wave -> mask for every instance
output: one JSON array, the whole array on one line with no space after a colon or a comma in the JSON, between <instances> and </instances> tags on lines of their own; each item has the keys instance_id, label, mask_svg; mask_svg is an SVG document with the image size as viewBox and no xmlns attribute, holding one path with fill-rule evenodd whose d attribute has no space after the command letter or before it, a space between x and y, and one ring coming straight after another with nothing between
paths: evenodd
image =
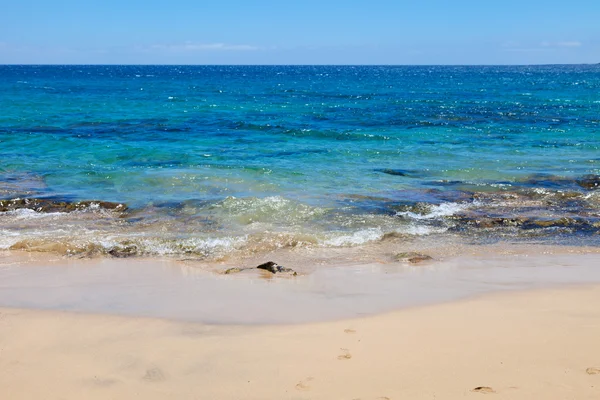
<instances>
[{"instance_id":1,"label":"wave","mask_svg":"<svg viewBox=\"0 0 600 400\"><path fill-rule=\"evenodd\" d=\"M474 203L469 204L463 203L444 203L437 205L430 205L426 207L428 210L421 213L410 211L400 211L396 213L396 215L405 217L417 220L428 220L435 219L452 216L467 209L467 208L472 207Z\"/></svg>"},{"instance_id":2,"label":"wave","mask_svg":"<svg viewBox=\"0 0 600 400\"><path fill-rule=\"evenodd\" d=\"M203 259L217 259L234 255L242 256L268 252L282 248L339 247L359 246L393 238L402 240L429 235L459 234L470 240L477 237L502 238L556 237L564 234L577 235L589 239L600 238L600 191L579 186L580 191L567 191L544 187L536 188L508 186L494 187L484 186L480 192L463 192L452 190L392 191L371 196L348 195L344 199L324 207L277 195L262 197L227 197L216 201L200 200L151 204L140 208L128 208L127 204L98 201L72 201L20 198L0 201L0 250L46 251L68 255L128 257L133 256L188 256Z\"/></svg>"}]
</instances>

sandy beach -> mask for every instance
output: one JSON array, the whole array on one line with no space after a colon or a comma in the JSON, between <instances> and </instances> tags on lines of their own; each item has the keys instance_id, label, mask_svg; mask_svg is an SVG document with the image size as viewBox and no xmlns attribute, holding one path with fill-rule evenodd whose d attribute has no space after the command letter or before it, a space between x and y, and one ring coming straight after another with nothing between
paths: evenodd
<instances>
[{"instance_id":1,"label":"sandy beach","mask_svg":"<svg viewBox=\"0 0 600 400\"><path fill-rule=\"evenodd\" d=\"M496 294L452 303L408 309L372 317L321 323L284 326L217 326L152 319L4 308L0 311L0 386L6 399L316 399L453 399L490 397L501 399L600 399L600 308L600 285Z\"/></svg>"},{"instance_id":2,"label":"sandy beach","mask_svg":"<svg viewBox=\"0 0 600 400\"><path fill-rule=\"evenodd\" d=\"M0 17L0 400L447 400L470 399L543 400L600 400L600 46L598 24L600 1L568 5L545 1L463 2L221 1L119 2L31 1L5 2Z\"/></svg>"}]
</instances>

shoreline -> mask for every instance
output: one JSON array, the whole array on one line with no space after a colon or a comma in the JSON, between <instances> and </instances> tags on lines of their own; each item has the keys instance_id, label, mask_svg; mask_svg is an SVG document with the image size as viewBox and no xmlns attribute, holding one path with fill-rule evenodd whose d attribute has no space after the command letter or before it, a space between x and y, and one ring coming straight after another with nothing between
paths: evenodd
<instances>
[{"instance_id":1,"label":"shoreline","mask_svg":"<svg viewBox=\"0 0 600 400\"><path fill-rule=\"evenodd\" d=\"M218 398L223 399L314 399L341 398L366 400L385 399L478 398L483 394L493 393L499 399L563 398L594 399L600 395L600 352L596 343L600 333L600 284L575 287L490 294L476 298L396 311L373 316L327 322L276 326L220 326L146 318L0 308L0 339L2 343L0 384L10 399L44 398L49 399L103 398L124 399L138 396L151 400L169 396L180 399Z\"/></svg>"},{"instance_id":2,"label":"shoreline","mask_svg":"<svg viewBox=\"0 0 600 400\"><path fill-rule=\"evenodd\" d=\"M356 318L435 304L442 304L501 292L600 284L600 250L596 248L575 248L559 246L496 246L468 246L442 257L443 249L432 252L433 260L416 263L390 261L390 257L374 252L360 253L355 249L306 253L284 250L260 257L209 263L190 260L120 258L79 259L20 252L13 252L0 259L0 307L59 310L87 313L159 318L218 325L273 325L300 324ZM256 265L271 259L297 271L298 276L271 273L255 269ZM227 269L241 266L249 267L239 273L223 274Z\"/></svg>"}]
</instances>

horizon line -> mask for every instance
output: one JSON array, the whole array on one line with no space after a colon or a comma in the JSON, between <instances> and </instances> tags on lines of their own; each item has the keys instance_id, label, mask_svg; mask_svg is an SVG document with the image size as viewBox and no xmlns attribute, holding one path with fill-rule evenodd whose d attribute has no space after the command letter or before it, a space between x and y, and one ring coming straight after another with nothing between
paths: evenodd
<instances>
[{"instance_id":1,"label":"horizon line","mask_svg":"<svg viewBox=\"0 0 600 400\"><path fill-rule=\"evenodd\" d=\"M519 66L566 66L589 65L600 65L600 62L596 63L548 63L516 64L423 64L216 64L184 64L144 63L126 63L122 64L116 63L0 63L0 66L212 66L245 67L255 66L270 67L300 67L304 66L311 67L319 66L338 67L380 67L384 66L391 67L415 67L419 66L428 67L445 67L452 66L457 67L461 66L463 67L494 66L498 67Z\"/></svg>"}]
</instances>

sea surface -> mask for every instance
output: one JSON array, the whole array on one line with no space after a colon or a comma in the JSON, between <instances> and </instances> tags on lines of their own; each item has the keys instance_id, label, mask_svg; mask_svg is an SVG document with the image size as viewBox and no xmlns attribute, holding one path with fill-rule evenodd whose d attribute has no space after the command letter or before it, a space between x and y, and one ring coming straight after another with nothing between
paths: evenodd
<instances>
[{"instance_id":1,"label":"sea surface","mask_svg":"<svg viewBox=\"0 0 600 400\"><path fill-rule=\"evenodd\" d=\"M419 237L452 237L472 243L511 241L577 245L600 245L600 65L511 66L34 66L0 65L0 248L82 255L131 256L183 256L214 259L233 254L254 254L282 248L359 246L392 238L400 242Z\"/></svg>"}]
</instances>

